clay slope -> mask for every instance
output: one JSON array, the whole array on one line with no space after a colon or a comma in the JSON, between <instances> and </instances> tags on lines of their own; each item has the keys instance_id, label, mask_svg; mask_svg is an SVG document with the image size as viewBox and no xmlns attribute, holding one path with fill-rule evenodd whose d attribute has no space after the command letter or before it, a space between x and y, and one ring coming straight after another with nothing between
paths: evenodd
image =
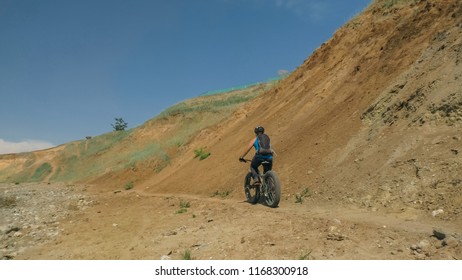
<instances>
[{"instance_id":1,"label":"clay slope","mask_svg":"<svg viewBox=\"0 0 462 280\"><path fill-rule=\"evenodd\" d=\"M161 193L191 193L205 195L218 192L241 196L242 179L247 168L237 160L249 140L256 125L264 125L271 137L276 150L275 169L280 175L286 200L293 194L309 191L317 200L329 200L356 205L374 210L401 211L425 210L428 215L437 209L442 219L460 220L462 179L460 173L462 82L461 52L462 48L462 4L452 1L376 1L365 11L336 32L333 37L312 54L291 76L280 83L277 87L237 110L228 120L205 130L192 142L191 147L207 147L213 156L200 162L188 153L173 162L159 174L146 179L138 188Z\"/></svg>"}]
</instances>

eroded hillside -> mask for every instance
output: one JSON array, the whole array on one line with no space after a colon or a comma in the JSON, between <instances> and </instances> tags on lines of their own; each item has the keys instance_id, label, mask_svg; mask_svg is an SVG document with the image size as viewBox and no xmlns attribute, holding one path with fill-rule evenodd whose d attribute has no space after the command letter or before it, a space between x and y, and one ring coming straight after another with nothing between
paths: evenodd
<instances>
[{"instance_id":1,"label":"eroded hillside","mask_svg":"<svg viewBox=\"0 0 462 280\"><path fill-rule=\"evenodd\" d=\"M195 146L208 146L213 156L200 163L188 155L165 169L164 176L155 176L147 179L145 184L151 191L206 194L215 191L234 191L241 183L244 166L236 161L252 134L252 128L258 124L265 126L273 141L277 154L274 167L281 175L286 195L298 193L308 188L320 199L349 203L376 210L381 209L399 211L416 208L427 211L443 209L447 219L460 220L460 203L462 199L460 171L461 127L461 90L462 4L454 1L398 1L393 5L385 5L390 1L377 1L365 11L336 32L333 38L316 50L291 76L280 83L277 87L237 110L228 120L206 130L194 140Z\"/></svg>"}]
</instances>

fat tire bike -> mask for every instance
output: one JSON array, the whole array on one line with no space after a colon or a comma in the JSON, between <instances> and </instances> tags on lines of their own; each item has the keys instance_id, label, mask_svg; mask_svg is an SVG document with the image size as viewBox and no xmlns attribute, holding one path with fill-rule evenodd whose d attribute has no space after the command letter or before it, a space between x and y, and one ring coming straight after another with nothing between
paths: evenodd
<instances>
[{"instance_id":1,"label":"fat tire bike","mask_svg":"<svg viewBox=\"0 0 462 280\"><path fill-rule=\"evenodd\" d=\"M280 201L281 195L281 186L279 178L276 172L271 169L262 175L259 172L259 181L262 183L258 185L252 185L251 183L252 173L249 171L245 177L244 186L244 190L247 201L252 204L259 202L261 197L263 198L265 204L270 207L273 208L277 207ZM263 160L262 165L264 166L270 162L264 161ZM251 160L243 159L242 162L251 162Z\"/></svg>"}]
</instances>

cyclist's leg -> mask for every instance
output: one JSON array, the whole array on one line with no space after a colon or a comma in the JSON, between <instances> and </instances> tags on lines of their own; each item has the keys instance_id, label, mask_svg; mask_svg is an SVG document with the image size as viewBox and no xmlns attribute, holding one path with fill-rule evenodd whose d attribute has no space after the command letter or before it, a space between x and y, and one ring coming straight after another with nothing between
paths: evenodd
<instances>
[{"instance_id":1,"label":"cyclist's leg","mask_svg":"<svg viewBox=\"0 0 462 280\"><path fill-rule=\"evenodd\" d=\"M258 180L259 176L258 177L259 173L258 167L261 165L262 161L255 156L254 157L251 162L251 168L252 177L255 183Z\"/></svg>"},{"instance_id":2,"label":"cyclist's leg","mask_svg":"<svg viewBox=\"0 0 462 280\"><path fill-rule=\"evenodd\" d=\"M263 164L263 169L265 174L268 171L272 170L272 166L273 164L272 159L266 159L265 161L269 162L267 164Z\"/></svg>"}]
</instances>

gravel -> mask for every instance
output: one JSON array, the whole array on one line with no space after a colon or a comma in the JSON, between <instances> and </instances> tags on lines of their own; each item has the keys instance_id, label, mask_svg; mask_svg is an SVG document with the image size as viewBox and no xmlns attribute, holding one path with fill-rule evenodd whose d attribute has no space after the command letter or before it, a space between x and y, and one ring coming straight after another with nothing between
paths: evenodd
<instances>
[{"instance_id":1,"label":"gravel","mask_svg":"<svg viewBox=\"0 0 462 280\"><path fill-rule=\"evenodd\" d=\"M0 183L0 260L14 259L19 253L31 247L55 240L63 231L59 222L82 210L96 203L91 200L85 195L86 187L59 183L54 184L42 183L30 183L12 184Z\"/></svg>"}]
</instances>

